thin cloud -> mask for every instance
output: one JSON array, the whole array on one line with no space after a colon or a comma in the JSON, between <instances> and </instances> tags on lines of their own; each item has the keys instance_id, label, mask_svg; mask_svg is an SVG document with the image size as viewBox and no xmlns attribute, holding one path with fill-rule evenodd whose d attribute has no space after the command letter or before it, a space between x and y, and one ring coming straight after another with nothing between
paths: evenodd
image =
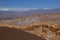
<instances>
[{"instance_id":1,"label":"thin cloud","mask_svg":"<svg viewBox=\"0 0 60 40\"><path fill-rule=\"evenodd\" d=\"M28 11L34 9L39 9L37 8L0 8L0 11Z\"/></svg>"},{"instance_id":2,"label":"thin cloud","mask_svg":"<svg viewBox=\"0 0 60 40\"><path fill-rule=\"evenodd\" d=\"M42 8L45 9L51 9L49 8Z\"/></svg>"}]
</instances>

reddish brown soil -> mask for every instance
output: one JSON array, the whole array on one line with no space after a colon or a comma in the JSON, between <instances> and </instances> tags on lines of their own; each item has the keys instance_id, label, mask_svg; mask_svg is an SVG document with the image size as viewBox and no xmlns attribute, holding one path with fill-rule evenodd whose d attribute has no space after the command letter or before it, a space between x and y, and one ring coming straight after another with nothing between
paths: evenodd
<instances>
[{"instance_id":1,"label":"reddish brown soil","mask_svg":"<svg viewBox=\"0 0 60 40\"><path fill-rule=\"evenodd\" d=\"M0 27L0 40L45 40L41 38L32 34L28 33L24 31L12 28L2 27Z\"/></svg>"}]
</instances>

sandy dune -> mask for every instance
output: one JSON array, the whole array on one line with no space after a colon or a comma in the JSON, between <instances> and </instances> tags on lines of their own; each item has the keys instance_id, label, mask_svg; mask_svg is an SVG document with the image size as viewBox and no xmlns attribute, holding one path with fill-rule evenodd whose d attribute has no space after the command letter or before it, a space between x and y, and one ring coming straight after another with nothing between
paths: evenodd
<instances>
[{"instance_id":1,"label":"sandy dune","mask_svg":"<svg viewBox=\"0 0 60 40\"><path fill-rule=\"evenodd\" d=\"M25 32L24 31L12 28L2 27L0 27L0 40L45 40L41 38L32 34Z\"/></svg>"}]
</instances>

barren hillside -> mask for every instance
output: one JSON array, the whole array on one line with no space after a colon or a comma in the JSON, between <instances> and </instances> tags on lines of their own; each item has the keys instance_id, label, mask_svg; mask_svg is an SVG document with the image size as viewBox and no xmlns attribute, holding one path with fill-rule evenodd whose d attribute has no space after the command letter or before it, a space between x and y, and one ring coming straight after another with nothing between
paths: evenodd
<instances>
[{"instance_id":1,"label":"barren hillside","mask_svg":"<svg viewBox=\"0 0 60 40\"><path fill-rule=\"evenodd\" d=\"M20 29L30 33L34 34L47 40L60 40L60 14L42 14L40 15L36 14L32 14L34 15L26 16L21 18L17 18L4 20L0 20L0 26L6 26L7 27Z\"/></svg>"}]
</instances>

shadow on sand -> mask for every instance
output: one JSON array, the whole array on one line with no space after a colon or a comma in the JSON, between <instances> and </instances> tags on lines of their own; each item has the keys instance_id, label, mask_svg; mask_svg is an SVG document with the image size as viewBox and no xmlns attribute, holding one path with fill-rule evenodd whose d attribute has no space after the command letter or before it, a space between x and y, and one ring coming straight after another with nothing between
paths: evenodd
<instances>
[{"instance_id":1,"label":"shadow on sand","mask_svg":"<svg viewBox=\"0 0 60 40\"><path fill-rule=\"evenodd\" d=\"M45 40L35 35L28 33L24 31L12 28L2 27L0 27L0 40Z\"/></svg>"}]
</instances>

